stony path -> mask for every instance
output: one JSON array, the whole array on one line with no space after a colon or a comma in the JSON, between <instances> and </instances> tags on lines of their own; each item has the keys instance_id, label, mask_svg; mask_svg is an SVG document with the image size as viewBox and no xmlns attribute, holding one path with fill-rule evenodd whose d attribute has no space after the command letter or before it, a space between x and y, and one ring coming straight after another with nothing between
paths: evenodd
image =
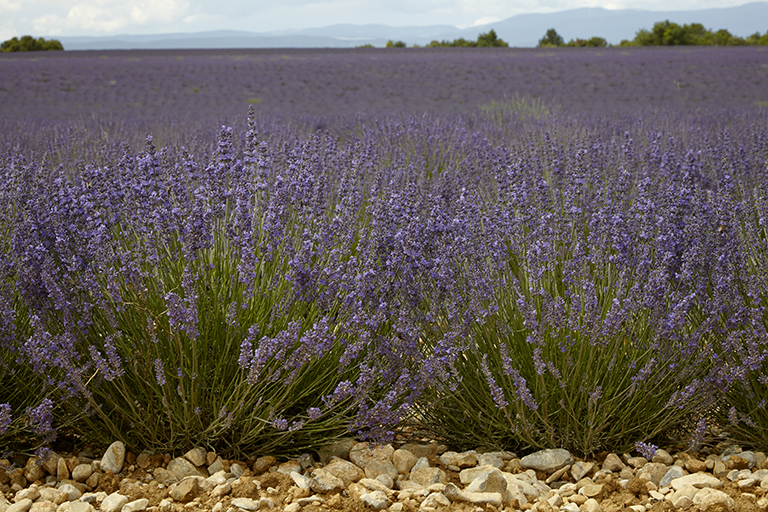
<instances>
[{"instance_id":1,"label":"stony path","mask_svg":"<svg viewBox=\"0 0 768 512\"><path fill-rule=\"evenodd\" d=\"M743 451L734 445L718 453L678 453L674 455L659 449L652 460L628 455L604 454L595 460L579 460L563 449L545 450L520 458L509 452L479 453L475 451L455 453L438 444L406 444L396 449L390 445L375 447L349 439L340 442L321 453L319 462L308 455L280 464L271 456L245 462L226 460L199 447L173 460L169 455L127 453L121 442L114 443L104 454L53 455L40 467L31 459L25 467L12 468L8 461L0 460L0 512L248 512L258 510L297 512L387 510L392 512L433 511L491 512L519 510L537 512L669 512L684 511L721 512L732 510L739 512L768 512L768 462L763 452Z\"/></svg>"}]
</instances>

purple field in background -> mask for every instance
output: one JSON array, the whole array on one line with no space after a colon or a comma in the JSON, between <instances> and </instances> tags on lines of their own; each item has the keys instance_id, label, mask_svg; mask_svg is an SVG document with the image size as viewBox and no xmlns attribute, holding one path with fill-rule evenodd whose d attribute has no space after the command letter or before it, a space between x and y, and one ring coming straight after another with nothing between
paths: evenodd
<instances>
[{"instance_id":1,"label":"purple field in background","mask_svg":"<svg viewBox=\"0 0 768 512\"><path fill-rule=\"evenodd\" d=\"M669 109L691 111L727 108L760 108L768 104L768 50L761 47L692 47L684 48L528 49L308 49L105 51L31 53L0 55L0 115L5 119L70 120L74 118L158 118L229 120L243 118L250 103L256 105L257 113L320 116L358 112L445 113L473 113L482 105L515 93L556 103L563 111L601 113Z\"/></svg>"},{"instance_id":2,"label":"purple field in background","mask_svg":"<svg viewBox=\"0 0 768 512\"><path fill-rule=\"evenodd\" d=\"M582 456L674 445L695 449L723 427L743 446L768 446L768 64L768 47L699 48L240 50L61 52L0 55L0 459L10 452L43 454L60 431L104 447L120 438L133 452L178 453L203 445L227 456L303 453L350 433L361 439L391 443L404 421L450 446L524 451L559 446Z\"/></svg>"}]
</instances>

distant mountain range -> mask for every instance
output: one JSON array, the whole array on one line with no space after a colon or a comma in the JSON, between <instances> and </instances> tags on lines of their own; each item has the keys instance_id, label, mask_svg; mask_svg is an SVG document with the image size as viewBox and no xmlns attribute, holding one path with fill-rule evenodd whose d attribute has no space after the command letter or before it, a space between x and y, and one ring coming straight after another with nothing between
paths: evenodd
<instances>
[{"instance_id":1,"label":"distant mountain range","mask_svg":"<svg viewBox=\"0 0 768 512\"><path fill-rule=\"evenodd\" d=\"M223 30L205 32L140 35L122 35L103 37L58 37L66 50L111 49L176 49L233 48L347 48L368 44L381 47L389 40L402 40L410 46L414 44L424 45L433 40L452 40L460 37L473 40L481 33L494 29L498 36L514 47L534 47L548 29L553 28L566 40L597 36L605 38L610 44L617 44L624 39L632 40L639 29L651 29L655 22L668 20L681 24L697 22L712 30L726 29L734 35L743 37L757 32L764 33L768 28L768 2L762 1L734 7L679 11L609 10L602 8L583 8L544 14L521 14L494 23L462 29L448 25L398 27L375 24L363 25L341 24L317 28L271 32L254 32Z\"/></svg>"}]
</instances>

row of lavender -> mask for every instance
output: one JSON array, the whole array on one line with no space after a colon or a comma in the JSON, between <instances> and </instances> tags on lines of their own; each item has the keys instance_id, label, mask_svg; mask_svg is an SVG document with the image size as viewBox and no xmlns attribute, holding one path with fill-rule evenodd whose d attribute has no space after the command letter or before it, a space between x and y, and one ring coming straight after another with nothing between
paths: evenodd
<instances>
[{"instance_id":1,"label":"row of lavender","mask_svg":"<svg viewBox=\"0 0 768 512\"><path fill-rule=\"evenodd\" d=\"M0 157L0 308L0 441L11 451L47 446L59 430L100 445L120 438L134 448L176 453L200 444L228 454L301 452L349 432L378 442L393 438L404 419L458 446L492 446L515 449L561 446L586 455L603 450L649 449L676 433L693 446L715 425L751 444L766 443L768 260L766 177L768 173L768 115L755 109L704 115L652 114L615 120L566 115L506 125L476 116L366 117L335 121L335 133L310 131L252 115L242 131L223 127L213 140L187 133L188 146L155 147L151 136L140 150L106 145L98 130L74 132L45 147L31 133L8 144Z\"/></svg>"}]
</instances>

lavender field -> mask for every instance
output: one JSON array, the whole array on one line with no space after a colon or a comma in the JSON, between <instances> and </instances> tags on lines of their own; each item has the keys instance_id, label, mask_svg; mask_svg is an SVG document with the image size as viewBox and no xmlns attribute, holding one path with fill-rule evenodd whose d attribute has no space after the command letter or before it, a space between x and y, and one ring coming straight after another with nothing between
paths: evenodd
<instances>
[{"instance_id":1,"label":"lavender field","mask_svg":"<svg viewBox=\"0 0 768 512\"><path fill-rule=\"evenodd\" d=\"M380 442L415 431L458 447L483 446L521 451L561 446L579 454L636 449L645 455L661 445L698 446L722 431L748 447L768 443L768 53L759 47L715 48L246 50L29 53L0 55L0 452L38 453L62 441L105 446L118 438L135 450L178 453L203 445L223 454L295 454L349 434Z\"/></svg>"}]
</instances>

